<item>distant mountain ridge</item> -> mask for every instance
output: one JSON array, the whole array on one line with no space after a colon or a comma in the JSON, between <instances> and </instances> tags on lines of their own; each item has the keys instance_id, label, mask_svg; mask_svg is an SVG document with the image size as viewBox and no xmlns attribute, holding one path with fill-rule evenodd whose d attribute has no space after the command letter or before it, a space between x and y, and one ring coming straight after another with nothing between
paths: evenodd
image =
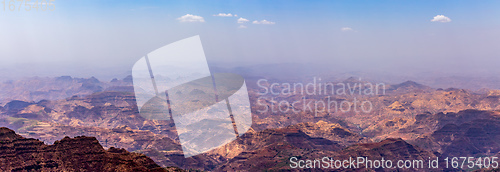
<instances>
[{"instance_id":1,"label":"distant mountain ridge","mask_svg":"<svg viewBox=\"0 0 500 172\"><path fill-rule=\"evenodd\" d=\"M132 82L131 77L127 77L121 80L115 79L111 82L103 82L94 77L86 78L76 78L69 76L61 76L53 78L45 77L35 77L22 79L14 81L6 81L0 83L0 105L3 105L12 100L19 100L29 102L37 102L43 100L56 100L63 99L74 96L84 96L105 90L114 91L134 92L131 88Z\"/></svg>"}]
</instances>

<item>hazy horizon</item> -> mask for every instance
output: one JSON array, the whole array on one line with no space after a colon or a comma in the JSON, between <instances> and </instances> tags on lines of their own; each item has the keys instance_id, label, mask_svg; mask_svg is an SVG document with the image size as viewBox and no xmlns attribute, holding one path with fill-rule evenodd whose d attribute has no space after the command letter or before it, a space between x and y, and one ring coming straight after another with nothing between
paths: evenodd
<instances>
[{"instance_id":1,"label":"hazy horizon","mask_svg":"<svg viewBox=\"0 0 500 172\"><path fill-rule=\"evenodd\" d=\"M499 1L472 1L378 1L317 1L313 2L289 1L259 1L233 2L219 1L215 2L195 1L162 2L146 1L137 2L97 1L79 1L75 2L55 1L55 11L5 11L0 17L0 34L1 78L8 79L36 76L58 76L67 75L79 77L95 76L107 80L129 73L134 63L146 54L165 45L196 35L200 36L209 65L228 68L303 63L321 68L331 68L332 73L353 72L379 74L381 78L386 76L419 77L447 77L452 76L475 77L495 77L500 71L497 66L500 62L498 47L500 36L500 13L497 9Z\"/></svg>"}]
</instances>

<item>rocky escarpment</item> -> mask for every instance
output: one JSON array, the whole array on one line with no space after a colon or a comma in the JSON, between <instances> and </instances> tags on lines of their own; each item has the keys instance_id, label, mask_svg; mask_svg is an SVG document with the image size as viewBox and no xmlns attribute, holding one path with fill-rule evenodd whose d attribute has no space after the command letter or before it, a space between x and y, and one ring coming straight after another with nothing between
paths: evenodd
<instances>
[{"instance_id":1,"label":"rocky escarpment","mask_svg":"<svg viewBox=\"0 0 500 172\"><path fill-rule=\"evenodd\" d=\"M89 137L81 136L73 138L66 137L59 141L57 141L52 145L47 145L36 139L24 138L8 128L2 127L0 130L0 171L29 171L33 170L40 171L166 171L146 156L138 153L131 153L123 149L112 148L105 150L94 137Z\"/></svg>"},{"instance_id":2,"label":"rocky escarpment","mask_svg":"<svg viewBox=\"0 0 500 172\"><path fill-rule=\"evenodd\" d=\"M405 130L408 132L413 132L413 130L418 130L425 127L437 128L436 130L429 134L424 135L412 142L422 147L440 153L444 156L471 156L492 155L500 153L500 111L495 111L464 110L457 113L439 113L434 115L426 114L417 115L416 125Z\"/></svg>"},{"instance_id":3,"label":"rocky escarpment","mask_svg":"<svg viewBox=\"0 0 500 172\"><path fill-rule=\"evenodd\" d=\"M248 152L243 152L220 167L215 171L260 171L265 170L288 171L361 171L440 171L443 169L428 169L424 167L421 169L416 168L406 169L401 169L393 168L387 169L370 167L366 168L364 164L359 164L361 168L355 169L337 168L319 169L321 168L307 169L291 169L291 160L292 156L298 160L311 160L320 159L324 157L329 157L335 160L348 160L349 158L364 157L368 159L376 160L387 159L395 162L402 159L411 161L416 160L426 161L429 159L436 159L435 155L425 150L410 144L403 140L398 138L388 138L380 142L372 143L356 144L340 150L316 149L312 149L298 148L289 144L274 144L255 150Z\"/></svg>"}]
</instances>

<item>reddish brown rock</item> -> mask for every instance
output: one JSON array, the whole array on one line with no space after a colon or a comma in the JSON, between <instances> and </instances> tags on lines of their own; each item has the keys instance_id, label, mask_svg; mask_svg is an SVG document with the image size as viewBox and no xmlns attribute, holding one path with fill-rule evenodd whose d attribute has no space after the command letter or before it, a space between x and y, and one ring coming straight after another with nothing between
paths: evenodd
<instances>
[{"instance_id":1,"label":"reddish brown rock","mask_svg":"<svg viewBox=\"0 0 500 172\"><path fill-rule=\"evenodd\" d=\"M28 171L32 170L41 171L167 171L155 163L155 162L146 156L138 153L131 153L123 149L112 148L105 150L94 137L89 137L81 136L73 138L66 137L59 141L57 141L52 145L46 145L42 142L36 139L24 138L8 128L2 127L0 130L0 171Z\"/></svg>"}]
</instances>

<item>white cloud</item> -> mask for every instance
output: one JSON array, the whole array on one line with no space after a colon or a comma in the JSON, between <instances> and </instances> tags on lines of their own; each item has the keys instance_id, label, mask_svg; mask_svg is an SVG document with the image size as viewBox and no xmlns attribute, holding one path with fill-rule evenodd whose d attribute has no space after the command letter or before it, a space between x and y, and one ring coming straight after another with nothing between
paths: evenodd
<instances>
[{"instance_id":1,"label":"white cloud","mask_svg":"<svg viewBox=\"0 0 500 172\"><path fill-rule=\"evenodd\" d=\"M179 20L181 22L205 22L204 18L200 16L189 14L185 14L187 15L182 16L176 19Z\"/></svg>"},{"instance_id":2,"label":"white cloud","mask_svg":"<svg viewBox=\"0 0 500 172\"><path fill-rule=\"evenodd\" d=\"M218 13L220 14L215 14L212 16L225 17L233 17L233 15L231 13L226 13L228 14L224 13ZM234 17L235 16L237 15L234 15Z\"/></svg>"},{"instance_id":3,"label":"white cloud","mask_svg":"<svg viewBox=\"0 0 500 172\"><path fill-rule=\"evenodd\" d=\"M237 28L244 29L248 27L244 25L241 25Z\"/></svg>"},{"instance_id":4,"label":"white cloud","mask_svg":"<svg viewBox=\"0 0 500 172\"><path fill-rule=\"evenodd\" d=\"M349 27L342 27L340 30L344 32L353 31L353 29Z\"/></svg>"},{"instance_id":5,"label":"white cloud","mask_svg":"<svg viewBox=\"0 0 500 172\"><path fill-rule=\"evenodd\" d=\"M244 23L249 21L250 20L240 17L237 21L237 23Z\"/></svg>"},{"instance_id":6,"label":"white cloud","mask_svg":"<svg viewBox=\"0 0 500 172\"><path fill-rule=\"evenodd\" d=\"M430 21L435 22L443 22L441 23L451 22L451 19L443 15L437 15Z\"/></svg>"},{"instance_id":7,"label":"white cloud","mask_svg":"<svg viewBox=\"0 0 500 172\"><path fill-rule=\"evenodd\" d=\"M267 21L268 20L264 20L258 21L256 20L251 23L256 24L267 24L272 25L270 24L275 24L275 22Z\"/></svg>"}]
</instances>

